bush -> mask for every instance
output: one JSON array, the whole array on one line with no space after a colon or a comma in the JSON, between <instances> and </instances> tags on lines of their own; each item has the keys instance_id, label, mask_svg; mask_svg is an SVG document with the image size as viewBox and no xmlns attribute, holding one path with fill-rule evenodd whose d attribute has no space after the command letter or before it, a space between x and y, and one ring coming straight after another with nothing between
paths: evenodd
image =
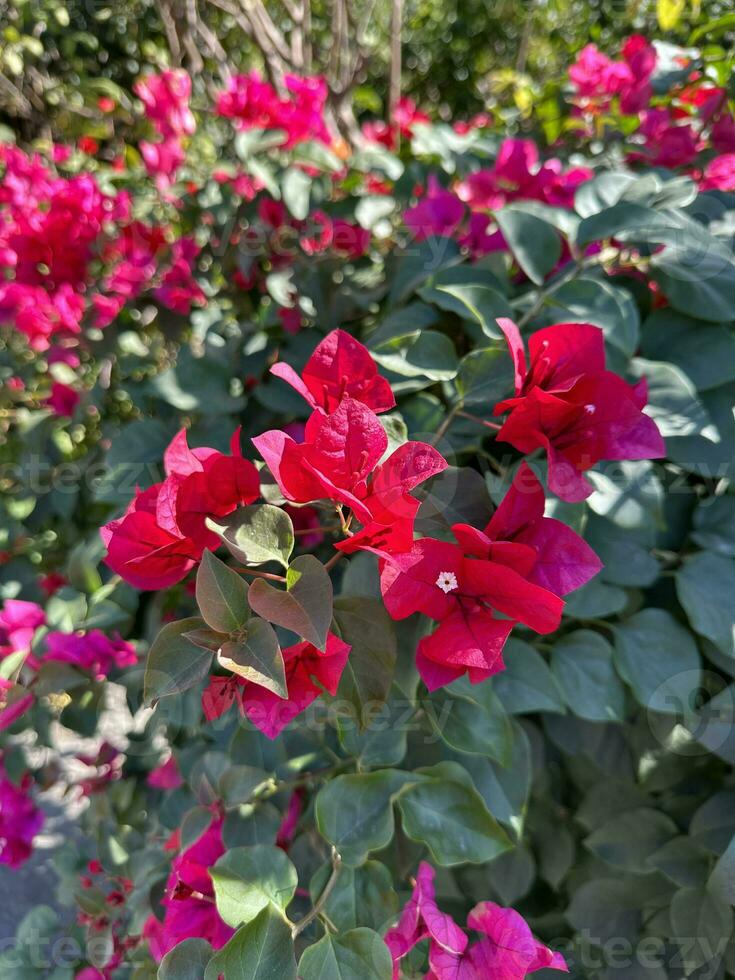
<instances>
[{"instance_id":1,"label":"bush","mask_svg":"<svg viewBox=\"0 0 735 980\"><path fill-rule=\"evenodd\" d=\"M282 93L256 74L233 76L205 111L182 70L147 74L136 83L137 114L132 121L110 100L105 140L2 147L2 345L3 503L0 634L0 862L19 869L32 857L48 799L80 799L82 837L55 850L56 908L35 907L0 958L0 977L281 978L505 977L567 967L578 977L722 977L735 972L733 953L733 733L735 510L733 493L735 126L718 51L683 51L632 36L613 58L587 45L553 98L563 117L538 105L538 141L507 137L491 112L451 124L434 122L407 99L388 122L366 121L354 147L335 134L322 78L292 78Z\"/></svg>"}]
</instances>

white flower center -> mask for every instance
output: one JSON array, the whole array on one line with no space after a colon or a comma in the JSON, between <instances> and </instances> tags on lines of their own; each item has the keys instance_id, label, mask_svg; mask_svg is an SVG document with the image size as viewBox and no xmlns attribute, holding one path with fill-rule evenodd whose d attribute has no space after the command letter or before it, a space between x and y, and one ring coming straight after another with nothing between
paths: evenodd
<instances>
[{"instance_id":1,"label":"white flower center","mask_svg":"<svg viewBox=\"0 0 735 980\"><path fill-rule=\"evenodd\" d=\"M458 581L456 576L453 572L447 571L439 574L435 584L446 594L457 589L458 587Z\"/></svg>"}]
</instances>

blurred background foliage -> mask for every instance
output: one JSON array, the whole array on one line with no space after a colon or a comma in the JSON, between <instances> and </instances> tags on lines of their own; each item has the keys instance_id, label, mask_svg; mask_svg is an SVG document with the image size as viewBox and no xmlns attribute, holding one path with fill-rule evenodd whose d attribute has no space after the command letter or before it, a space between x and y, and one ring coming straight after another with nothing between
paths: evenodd
<instances>
[{"instance_id":1,"label":"blurred background foliage","mask_svg":"<svg viewBox=\"0 0 735 980\"><path fill-rule=\"evenodd\" d=\"M574 53L590 41L613 53L623 37L635 31L680 45L705 42L710 60L727 59L735 33L735 14L726 0L497 0L119 0L0 0L0 122L24 139L82 134L105 137L106 123L99 99L112 99L123 110L132 108L131 86L145 65L183 64L197 77L202 96L230 72L262 69L272 76L284 70L327 74L332 92L348 93L358 114L385 115L391 71L391 40L394 24L401 22L400 91L447 120L504 105L521 124L560 81Z\"/></svg>"}]
</instances>

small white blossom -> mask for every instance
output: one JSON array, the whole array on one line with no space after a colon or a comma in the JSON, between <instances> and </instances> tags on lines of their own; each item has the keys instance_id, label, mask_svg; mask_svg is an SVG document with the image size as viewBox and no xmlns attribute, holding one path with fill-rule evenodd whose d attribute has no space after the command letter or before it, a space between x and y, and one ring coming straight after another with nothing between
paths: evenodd
<instances>
[{"instance_id":1,"label":"small white blossom","mask_svg":"<svg viewBox=\"0 0 735 980\"><path fill-rule=\"evenodd\" d=\"M453 572L447 571L439 574L435 584L446 594L455 590L458 588L458 581L456 576Z\"/></svg>"}]
</instances>

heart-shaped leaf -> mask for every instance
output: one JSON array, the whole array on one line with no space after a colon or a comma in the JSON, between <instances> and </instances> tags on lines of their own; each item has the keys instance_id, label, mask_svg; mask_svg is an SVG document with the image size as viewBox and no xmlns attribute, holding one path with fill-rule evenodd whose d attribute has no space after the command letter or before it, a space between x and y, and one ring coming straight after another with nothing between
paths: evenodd
<instances>
[{"instance_id":1,"label":"heart-shaped leaf","mask_svg":"<svg viewBox=\"0 0 735 980\"><path fill-rule=\"evenodd\" d=\"M333 591L330 576L322 563L311 554L296 558L287 571L287 590L275 588L263 579L258 579L251 584L248 597L252 609L265 619L297 634L321 650L325 649L333 612Z\"/></svg>"},{"instance_id":2,"label":"heart-shaped leaf","mask_svg":"<svg viewBox=\"0 0 735 980\"><path fill-rule=\"evenodd\" d=\"M293 525L289 516L281 507L269 504L258 504L239 508L230 515L216 520L208 519L207 526L221 537L224 544L237 559L250 564L261 564L271 561L277 562L286 568L294 546L294 534Z\"/></svg>"},{"instance_id":3,"label":"heart-shaped leaf","mask_svg":"<svg viewBox=\"0 0 735 980\"><path fill-rule=\"evenodd\" d=\"M239 574L230 568L210 551L205 550L196 576L196 599L203 618L212 629L222 633L232 633L242 629L247 622L250 614L248 602L248 586Z\"/></svg>"},{"instance_id":4,"label":"heart-shaped leaf","mask_svg":"<svg viewBox=\"0 0 735 980\"><path fill-rule=\"evenodd\" d=\"M201 619L194 617L165 625L154 641L148 655L144 683L144 702L149 703L162 697L180 693L197 684L208 675L211 663L211 655L189 639L186 634L201 627L202 623Z\"/></svg>"},{"instance_id":5,"label":"heart-shaped leaf","mask_svg":"<svg viewBox=\"0 0 735 980\"><path fill-rule=\"evenodd\" d=\"M221 666L243 678L271 691L281 698L287 698L287 692L284 662L275 632L270 624L263 619L253 618L249 621L246 632L240 638L227 640L219 650L218 659Z\"/></svg>"}]
</instances>

